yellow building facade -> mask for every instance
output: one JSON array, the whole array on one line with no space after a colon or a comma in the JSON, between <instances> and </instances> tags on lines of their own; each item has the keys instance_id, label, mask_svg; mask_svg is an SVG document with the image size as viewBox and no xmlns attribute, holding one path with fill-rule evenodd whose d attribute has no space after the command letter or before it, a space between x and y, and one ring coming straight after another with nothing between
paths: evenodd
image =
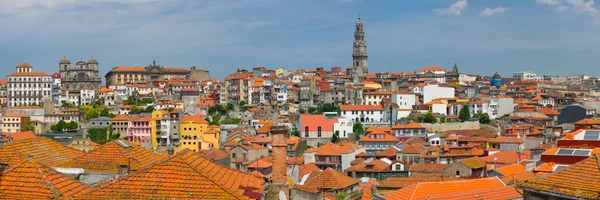
<instances>
[{"instance_id":1,"label":"yellow building facade","mask_svg":"<svg viewBox=\"0 0 600 200\"><path fill-rule=\"evenodd\" d=\"M209 123L198 115L194 115L192 116L184 116L181 121L180 128L181 136L180 145L175 151L180 151L187 148L195 152L197 152L203 149L219 149L219 144L220 126L209 126Z\"/></svg>"}]
</instances>

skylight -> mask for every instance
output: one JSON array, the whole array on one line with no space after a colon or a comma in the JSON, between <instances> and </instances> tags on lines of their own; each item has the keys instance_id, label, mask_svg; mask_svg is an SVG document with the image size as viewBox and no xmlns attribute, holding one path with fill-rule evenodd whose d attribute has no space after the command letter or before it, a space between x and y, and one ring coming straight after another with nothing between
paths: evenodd
<instances>
[{"instance_id":1,"label":"skylight","mask_svg":"<svg viewBox=\"0 0 600 200\"><path fill-rule=\"evenodd\" d=\"M589 156L591 152L591 150L587 149L559 149L556 155L567 155L584 156Z\"/></svg>"},{"instance_id":2,"label":"skylight","mask_svg":"<svg viewBox=\"0 0 600 200\"><path fill-rule=\"evenodd\" d=\"M600 140L600 131L596 130L586 130L584 134L583 140Z\"/></svg>"}]
</instances>

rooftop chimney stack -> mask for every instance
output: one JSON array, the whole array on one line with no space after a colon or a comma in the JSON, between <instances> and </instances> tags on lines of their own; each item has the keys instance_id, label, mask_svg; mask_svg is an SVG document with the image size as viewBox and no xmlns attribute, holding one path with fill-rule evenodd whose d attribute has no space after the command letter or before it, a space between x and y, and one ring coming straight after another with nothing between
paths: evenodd
<instances>
[{"instance_id":1,"label":"rooftop chimney stack","mask_svg":"<svg viewBox=\"0 0 600 200\"><path fill-rule=\"evenodd\" d=\"M287 168L287 137L286 137L288 130L288 126L270 126L270 132L272 139L272 154L273 158L272 177L272 183L269 188L270 194L277 194L279 197L281 193L285 194L286 199L289 199L289 187L287 183L287 178L286 174Z\"/></svg>"}]
</instances>

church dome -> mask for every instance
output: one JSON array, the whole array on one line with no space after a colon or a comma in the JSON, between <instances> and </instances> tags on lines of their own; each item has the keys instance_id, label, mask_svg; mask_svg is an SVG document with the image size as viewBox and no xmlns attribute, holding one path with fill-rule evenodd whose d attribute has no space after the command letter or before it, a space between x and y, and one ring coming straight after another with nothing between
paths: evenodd
<instances>
[{"instance_id":1,"label":"church dome","mask_svg":"<svg viewBox=\"0 0 600 200\"><path fill-rule=\"evenodd\" d=\"M32 68L32 67L29 63L25 62L23 62L19 64L18 63L17 68Z\"/></svg>"},{"instance_id":2,"label":"church dome","mask_svg":"<svg viewBox=\"0 0 600 200\"><path fill-rule=\"evenodd\" d=\"M502 78L497 72L493 75L492 79L502 79Z\"/></svg>"},{"instance_id":3,"label":"church dome","mask_svg":"<svg viewBox=\"0 0 600 200\"><path fill-rule=\"evenodd\" d=\"M98 64L98 62L93 56L88 60L88 64Z\"/></svg>"},{"instance_id":4,"label":"church dome","mask_svg":"<svg viewBox=\"0 0 600 200\"><path fill-rule=\"evenodd\" d=\"M477 76L475 80L475 81L479 81L477 82L482 81L483 81L483 77L481 76Z\"/></svg>"},{"instance_id":5,"label":"church dome","mask_svg":"<svg viewBox=\"0 0 600 200\"><path fill-rule=\"evenodd\" d=\"M69 59L66 58L66 56L62 58L59 64L71 64Z\"/></svg>"}]
</instances>

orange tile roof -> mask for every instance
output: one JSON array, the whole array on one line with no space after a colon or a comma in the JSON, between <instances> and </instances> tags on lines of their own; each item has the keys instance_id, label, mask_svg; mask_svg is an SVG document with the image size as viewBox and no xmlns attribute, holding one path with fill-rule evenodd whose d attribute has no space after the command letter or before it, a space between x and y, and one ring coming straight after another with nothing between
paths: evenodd
<instances>
[{"instance_id":1,"label":"orange tile roof","mask_svg":"<svg viewBox=\"0 0 600 200\"><path fill-rule=\"evenodd\" d=\"M125 114L120 114L122 115L119 115L111 119L113 121L129 121L130 116L129 118L129 116Z\"/></svg>"},{"instance_id":2,"label":"orange tile roof","mask_svg":"<svg viewBox=\"0 0 600 200\"><path fill-rule=\"evenodd\" d=\"M587 118L585 119L583 119L573 123L573 124L578 125L600 125L600 121L594 120L596 119Z\"/></svg>"},{"instance_id":3,"label":"orange tile roof","mask_svg":"<svg viewBox=\"0 0 600 200\"><path fill-rule=\"evenodd\" d=\"M419 129L423 129L424 127L418 123L414 122L412 122L404 126L406 128Z\"/></svg>"},{"instance_id":4,"label":"orange tile roof","mask_svg":"<svg viewBox=\"0 0 600 200\"><path fill-rule=\"evenodd\" d=\"M145 71L145 68L143 67L129 67L121 66L117 66L112 69L112 71Z\"/></svg>"},{"instance_id":5,"label":"orange tile roof","mask_svg":"<svg viewBox=\"0 0 600 200\"><path fill-rule=\"evenodd\" d=\"M413 172L418 172L437 173L443 173L446 166L448 166L448 164L439 164L425 163L422 163L418 164L414 164L410 166L409 171L415 173Z\"/></svg>"},{"instance_id":6,"label":"orange tile roof","mask_svg":"<svg viewBox=\"0 0 600 200\"><path fill-rule=\"evenodd\" d=\"M504 175L504 176L508 176L514 174L521 173L526 171L526 169L523 165L519 164L511 164L513 165L504 166L500 167L495 170L496 171Z\"/></svg>"},{"instance_id":7,"label":"orange tile roof","mask_svg":"<svg viewBox=\"0 0 600 200\"><path fill-rule=\"evenodd\" d=\"M437 182L423 182L414 184L387 194L383 196L385 199L392 200L400 199L404 200L411 199L420 199L429 196L437 195L454 193L459 192L466 192L486 189L499 188L504 188L505 186L503 182L494 176L493 178L484 178L464 180L451 181Z\"/></svg>"},{"instance_id":8,"label":"orange tile roof","mask_svg":"<svg viewBox=\"0 0 600 200\"><path fill-rule=\"evenodd\" d=\"M322 145L318 147L309 149L304 152L310 153L315 152L317 153L314 155L339 155L351 153L356 151L359 147L358 145L352 144L345 144L339 143L341 144L327 143L329 144Z\"/></svg>"},{"instance_id":9,"label":"orange tile roof","mask_svg":"<svg viewBox=\"0 0 600 200\"><path fill-rule=\"evenodd\" d=\"M413 144L405 147L402 151L403 154L419 154L426 151L426 150L422 145L417 143L418 144Z\"/></svg>"},{"instance_id":10,"label":"orange tile roof","mask_svg":"<svg viewBox=\"0 0 600 200\"><path fill-rule=\"evenodd\" d=\"M247 165L247 168L254 169L261 168L259 169L268 168L272 166L272 164L271 162L267 162L262 160L258 160L254 162Z\"/></svg>"},{"instance_id":11,"label":"orange tile roof","mask_svg":"<svg viewBox=\"0 0 600 200\"><path fill-rule=\"evenodd\" d=\"M468 159L463 159L458 162L460 162L473 169L481 168L486 166L488 164L484 163L486 162L482 160L478 157L476 155L475 157L467 158Z\"/></svg>"},{"instance_id":12,"label":"orange tile roof","mask_svg":"<svg viewBox=\"0 0 600 200\"><path fill-rule=\"evenodd\" d=\"M340 110L343 111L359 111L372 110L376 110L383 111L383 106L381 105L340 105Z\"/></svg>"},{"instance_id":13,"label":"orange tile roof","mask_svg":"<svg viewBox=\"0 0 600 200\"><path fill-rule=\"evenodd\" d=\"M532 172L524 171L526 172L523 172L512 174L511 175L502 177L501 180L507 185L512 185L516 183L523 182L523 181L535 178L536 175Z\"/></svg>"},{"instance_id":14,"label":"orange tile roof","mask_svg":"<svg viewBox=\"0 0 600 200\"><path fill-rule=\"evenodd\" d=\"M306 190L319 190L328 189L326 190L333 189L344 189L359 183L359 181L351 178L342 173L331 168L328 168L323 171L318 173L314 176L305 182L304 185L298 185L294 187Z\"/></svg>"},{"instance_id":15,"label":"orange tile roof","mask_svg":"<svg viewBox=\"0 0 600 200\"><path fill-rule=\"evenodd\" d=\"M487 141L489 142L487 143L516 143L520 144L524 141L516 137L509 137L503 136L499 136L495 138Z\"/></svg>"},{"instance_id":16,"label":"orange tile roof","mask_svg":"<svg viewBox=\"0 0 600 200\"><path fill-rule=\"evenodd\" d=\"M264 191L264 179L251 174L235 170L208 160L197 154L186 149L157 165L137 173L112 180L96 187L93 191L82 196L85 199L171 199L260 199Z\"/></svg>"},{"instance_id":17,"label":"orange tile roof","mask_svg":"<svg viewBox=\"0 0 600 200\"><path fill-rule=\"evenodd\" d=\"M561 114L557 111L546 107L542 107L539 111L541 113L547 115L556 115Z\"/></svg>"},{"instance_id":18,"label":"orange tile roof","mask_svg":"<svg viewBox=\"0 0 600 200\"><path fill-rule=\"evenodd\" d=\"M394 157L394 158L396 157L396 153L399 152L399 149L395 147L391 147L387 149L386 149L383 151L377 153L376 156L379 157Z\"/></svg>"},{"instance_id":19,"label":"orange tile roof","mask_svg":"<svg viewBox=\"0 0 600 200\"><path fill-rule=\"evenodd\" d=\"M508 187L495 188L475 190L463 192L459 192L444 194L434 195L430 195L426 197L420 199L435 200L483 200L481 199L490 200L497 200L516 199L520 199L523 197L514 187L510 187L506 186Z\"/></svg>"},{"instance_id":20,"label":"orange tile roof","mask_svg":"<svg viewBox=\"0 0 600 200\"><path fill-rule=\"evenodd\" d=\"M518 187L525 190L540 191L572 197L587 199L593 199L600 198L600 160L597 155L594 155L572 166L542 177L531 179L524 182L518 183Z\"/></svg>"},{"instance_id":21,"label":"orange tile roof","mask_svg":"<svg viewBox=\"0 0 600 200\"><path fill-rule=\"evenodd\" d=\"M50 76L47 73L43 72L15 72L9 75L10 76Z\"/></svg>"},{"instance_id":22,"label":"orange tile roof","mask_svg":"<svg viewBox=\"0 0 600 200\"><path fill-rule=\"evenodd\" d=\"M482 160L489 164L497 163L500 164L513 164L520 160L524 160L527 156L524 152L521 156L521 159L519 159L519 154L515 151L500 151L493 154L483 157L481 157ZM496 159L498 160L493 160Z\"/></svg>"},{"instance_id":23,"label":"orange tile roof","mask_svg":"<svg viewBox=\"0 0 600 200\"><path fill-rule=\"evenodd\" d=\"M390 164L387 163L378 159L377 159L367 163L359 163L352 166L346 169L346 171L352 172L353 171L388 171L392 168L390 168Z\"/></svg>"},{"instance_id":24,"label":"orange tile roof","mask_svg":"<svg viewBox=\"0 0 600 200\"><path fill-rule=\"evenodd\" d=\"M381 132L371 132L363 137L358 141L363 142L398 142L399 140L395 137L391 135L384 132L380 133ZM374 135L375 139L370 137ZM381 137L382 135L382 138L378 138Z\"/></svg>"},{"instance_id":25,"label":"orange tile roof","mask_svg":"<svg viewBox=\"0 0 600 200\"><path fill-rule=\"evenodd\" d=\"M312 163L307 163L309 164L300 165L298 169L298 180L301 180L303 176L314 172L319 172L321 169L316 166L316 165Z\"/></svg>"},{"instance_id":26,"label":"orange tile roof","mask_svg":"<svg viewBox=\"0 0 600 200\"><path fill-rule=\"evenodd\" d=\"M89 192L90 188L72 179L66 177L51 168L38 163L35 159L28 159L8 169L1 174L0 185L0 196L4 199L53 199L61 197L73 197L85 192Z\"/></svg>"},{"instance_id":27,"label":"orange tile roof","mask_svg":"<svg viewBox=\"0 0 600 200\"><path fill-rule=\"evenodd\" d=\"M8 113L10 114L6 114L2 117L28 117L27 115L15 113Z\"/></svg>"},{"instance_id":28,"label":"orange tile roof","mask_svg":"<svg viewBox=\"0 0 600 200\"><path fill-rule=\"evenodd\" d=\"M118 172L119 166L128 165L130 164L132 171L137 171L149 167L162 161L168 157L166 155L156 154L149 150L141 148L137 144L129 143L123 140L115 140L98 147L79 157L59 165L59 167L70 168L81 168L88 172ZM122 143L130 146L128 147L122 146L118 143Z\"/></svg>"},{"instance_id":29,"label":"orange tile roof","mask_svg":"<svg viewBox=\"0 0 600 200\"><path fill-rule=\"evenodd\" d=\"M36 138L36 136L33 132L29 131L25 131L27 132L18 132L12 133L2 132L2 134L3 138L7 138L10 136L12 137L12 141L16 141L23 140L27 139Z\"/></svg>"},{"instance_id":30,"label":"orange tile roof","mask_svg":"<svg viewBox=\"0 0 600 200\"><path fill-rule=\"evenodd\" d=\"M403 188L410 185L422 182L427 182L450 181L457 180L461 179L454 176L441 176L438 174L414 174L409 177L391 177L386 179L379 182L378 187L385 188Z\"/></svg>"},{"instance_id":31,"label":"orange tile roof","mask_svg":"<svg viewBox=\"0 0 600 200\"><path fill-rule=\"evenodd\" d=\"M427 66L423 68L422 67L419 71L418 69L418 72L436 71L446 71L443 67L439 66Z\"/></svg>"},{"instance_id":32,"label":"orange tile roof","mask_svg":"<svg viewBox=\"0 0 600 200\"><path fill-rule=\"evenodd\" d=\"M187 115L182 117L181 122L183 124L187 123L204 124L208 124L208 121L207 121L199 116L199 115Z\"/></svg>"},{"instance_id":33,"label":"orange tile roof","mask_svg":"<svg viewBox=\"0 0 600 200\"><path fill-rule=\"evenodd\" d=\"M0 163L12 166L18 164L27 159L28 155L33 155L35 160L39 163L47 166L54 167L69 160L83 155L84 153L80 151L63 145L51 139L43 137L37 137L39 138L26 139L18 141L14 141L5 145L0 148Z\"/></svg>"}]
</instances>

